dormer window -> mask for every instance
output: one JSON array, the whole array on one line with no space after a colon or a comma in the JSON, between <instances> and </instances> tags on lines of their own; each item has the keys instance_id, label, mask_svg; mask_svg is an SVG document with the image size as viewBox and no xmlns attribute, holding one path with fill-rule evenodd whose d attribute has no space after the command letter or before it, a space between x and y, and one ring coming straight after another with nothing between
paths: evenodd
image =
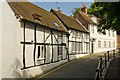
<instances>
[{"instance_id":1,"label":"dormer window","mask_svg":"<svg viewBox=\"0 0 120 80\"><path fill-rule=\"evenodd\" d=\"M61 28L59 26L55 21L54 25L59 29Z\"/></svg>"},{"instance_id":2,"label":"dormer window","mask_svg":"<svg viewBox=\"0 0 120 80\"><path fill-rule=\"evenodd\" d=\"M32 15L35 20L41 21L40 17L42 17L40 15L36 14L33 13Z\"/></svg>"}]
</instances>

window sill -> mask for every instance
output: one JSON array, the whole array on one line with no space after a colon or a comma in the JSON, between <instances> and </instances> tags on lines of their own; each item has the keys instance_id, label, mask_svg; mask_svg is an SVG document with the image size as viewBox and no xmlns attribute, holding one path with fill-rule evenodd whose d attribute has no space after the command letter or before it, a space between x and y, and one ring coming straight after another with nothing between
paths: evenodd
<instances>
[{"instance_id":1,"label":"window sill","mask_svg":"<svg viewBox=\"0 0 120 80\"><path fill-rule=\"evenodd\" d=\"M46 59L44 58L41 58L37 59L37 61L41 61Z\"/></svg>"}]
</instances>

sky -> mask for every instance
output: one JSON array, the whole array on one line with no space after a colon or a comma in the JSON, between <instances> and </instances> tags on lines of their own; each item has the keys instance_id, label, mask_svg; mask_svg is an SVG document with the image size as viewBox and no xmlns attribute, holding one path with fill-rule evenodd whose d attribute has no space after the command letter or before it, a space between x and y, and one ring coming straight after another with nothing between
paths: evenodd
<instances>
[{"instance_id":1,"label":"sky","mask_svg":"<svg viewBox=\"0 0 120 80\"><path fill-rule=\"evenodd\" d=\"M71 11L75 9L74 8L82 7L82 3L83 5L85 3L88 8L89 8L92 3L93 2L31 2L34 4L48 11L52 10L51 9L51 8L57 10L59 6L62 12L63 13L69 16L73 14L72 13Z\"/></svg>"}]
</instances>

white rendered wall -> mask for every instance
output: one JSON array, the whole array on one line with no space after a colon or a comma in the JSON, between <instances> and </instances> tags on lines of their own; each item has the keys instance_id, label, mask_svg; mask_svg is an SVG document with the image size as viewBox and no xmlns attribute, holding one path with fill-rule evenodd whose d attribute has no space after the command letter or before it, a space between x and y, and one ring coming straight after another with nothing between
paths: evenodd
<instances>
[{"instance_id":1,"label":"white rendered wall","mask_svg":"<svg viewBox=\"0 0 120 80\"><path fill-rule=\"evenodd\" d=\"M89 25L89 30L90 30L90 38L92 39L93 38L96 40L94 41L94 53L97 53L97 52L109 51L110 50L116 49L116 31L114 31L114 36L113 36L113 31L112 30L110 30L110 36L108 35L108 30L106 30L106 34L105 35L101 33L100 33L97 31L97 26L96 25L92 25L92 24ZM101 47L98 47L98 41L101 41ZM106 41L106 47L104 47L104 41ZM92 28L94 27L94 33L92 33ZM109 42L111 42L111 47L109 47ZM115 47L113 47L113 42L115 42ZM90 45L91 45L91 42L90 42ZM90 47L91 48L91 47ZM91 50L91 49L90 50Z\"/></svg>"},{"instance_id":2,"label":"white rendered wall","mask_svg":"<svg viewBox=\"0 0 120 80\"><path fill-rule=\"evenodd\" d=\"M73 37L75 31L76 32L76 30L70 29L69 30L69 35L70 33L69 40L70 41L75 41L82 42L80 43L81 45L80 44L81 47L78 46L78 43L73 45L77 46L76 47L76 51L74 51L73 47L74 49L72 42L69 42L69 54L74 54L75 52L75 55L70 55L70 59L73 59L78 58L85 55L89 55L84 53L86 53L86 47L87 47L85 42L89 42L89 34L83 33L85 32L78 31L77 32L79 32L79 37L76 38L76 40L75 39L75 37ZM87 41L86 39L87 37ZM80 38L80 36L81 36L81 37ZM88 48L89 48L89 47L88 46ZM79 50L80 50L80 51L79 52Z\"/></svg>"},{"instance_id":3,"label":"white rendered wall","mask_svg":"<svg viewBox=\"0 0 120 80\"><path fill-rule=\"evenodd\" d=\"M2 2L0 2L0 37L1 35L0 40L0 56L1 54L0 59L0 80L2 77Z\"/></svg>"},{"instance_id":4,"label":"white rendered wall","mask_svg":"<svg viewBox=\"0 0 120 80\"><path fill-rule=\"evenodd\" d=\"M18 22L15 18L14 14L11 9L6 2L3 2L2 5L2 17L3 15L2 22L2 27L3 25L2 29L3 33L2 36L3 34L2 39L2 46L3 44L2 48L3 52L2 50L2 78L8 78L12 77L10 78L15 78L17 76L16 67L17 63L16 65L17 59L16 61L17 57L16 59L17 52L16 54L17 51L16 46L16 33L18 26L19 28L19 24Z\"/></svg>"}]
</instances>

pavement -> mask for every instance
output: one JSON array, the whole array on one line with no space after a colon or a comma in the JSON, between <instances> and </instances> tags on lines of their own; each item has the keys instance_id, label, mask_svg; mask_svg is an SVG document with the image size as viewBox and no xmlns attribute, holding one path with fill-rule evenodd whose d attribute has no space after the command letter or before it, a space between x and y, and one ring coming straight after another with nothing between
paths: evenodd
<instances>
[{"instance_id":1,"label":"pavement","mask_svg":"<svg viewBox=\"0 0 120 80\"><path fill-rule=\"evenodd\" d=\"M47 73L39 77L39 78L43 78L41 79L46 78L79 78L83 79L88 78L94 80L95 74L96 74L96 70L98 65L98 60L99 58L104 56L104 53L96 53L89 55L82 57L81 57L78 59L73 60L59 67L54 70Z\"/></svg>"},{"instance_id":2,"label":"pavement","mask_svg":"<svg viewBox=\"0 0 120 80\"><path fill-rule=\"evenodd\" d=\"M106 74L106 80L120 80L120 57L116 58L115 59L111 61L110 66L108 69L107 73Z\"/></svg>"}]
</instances>

